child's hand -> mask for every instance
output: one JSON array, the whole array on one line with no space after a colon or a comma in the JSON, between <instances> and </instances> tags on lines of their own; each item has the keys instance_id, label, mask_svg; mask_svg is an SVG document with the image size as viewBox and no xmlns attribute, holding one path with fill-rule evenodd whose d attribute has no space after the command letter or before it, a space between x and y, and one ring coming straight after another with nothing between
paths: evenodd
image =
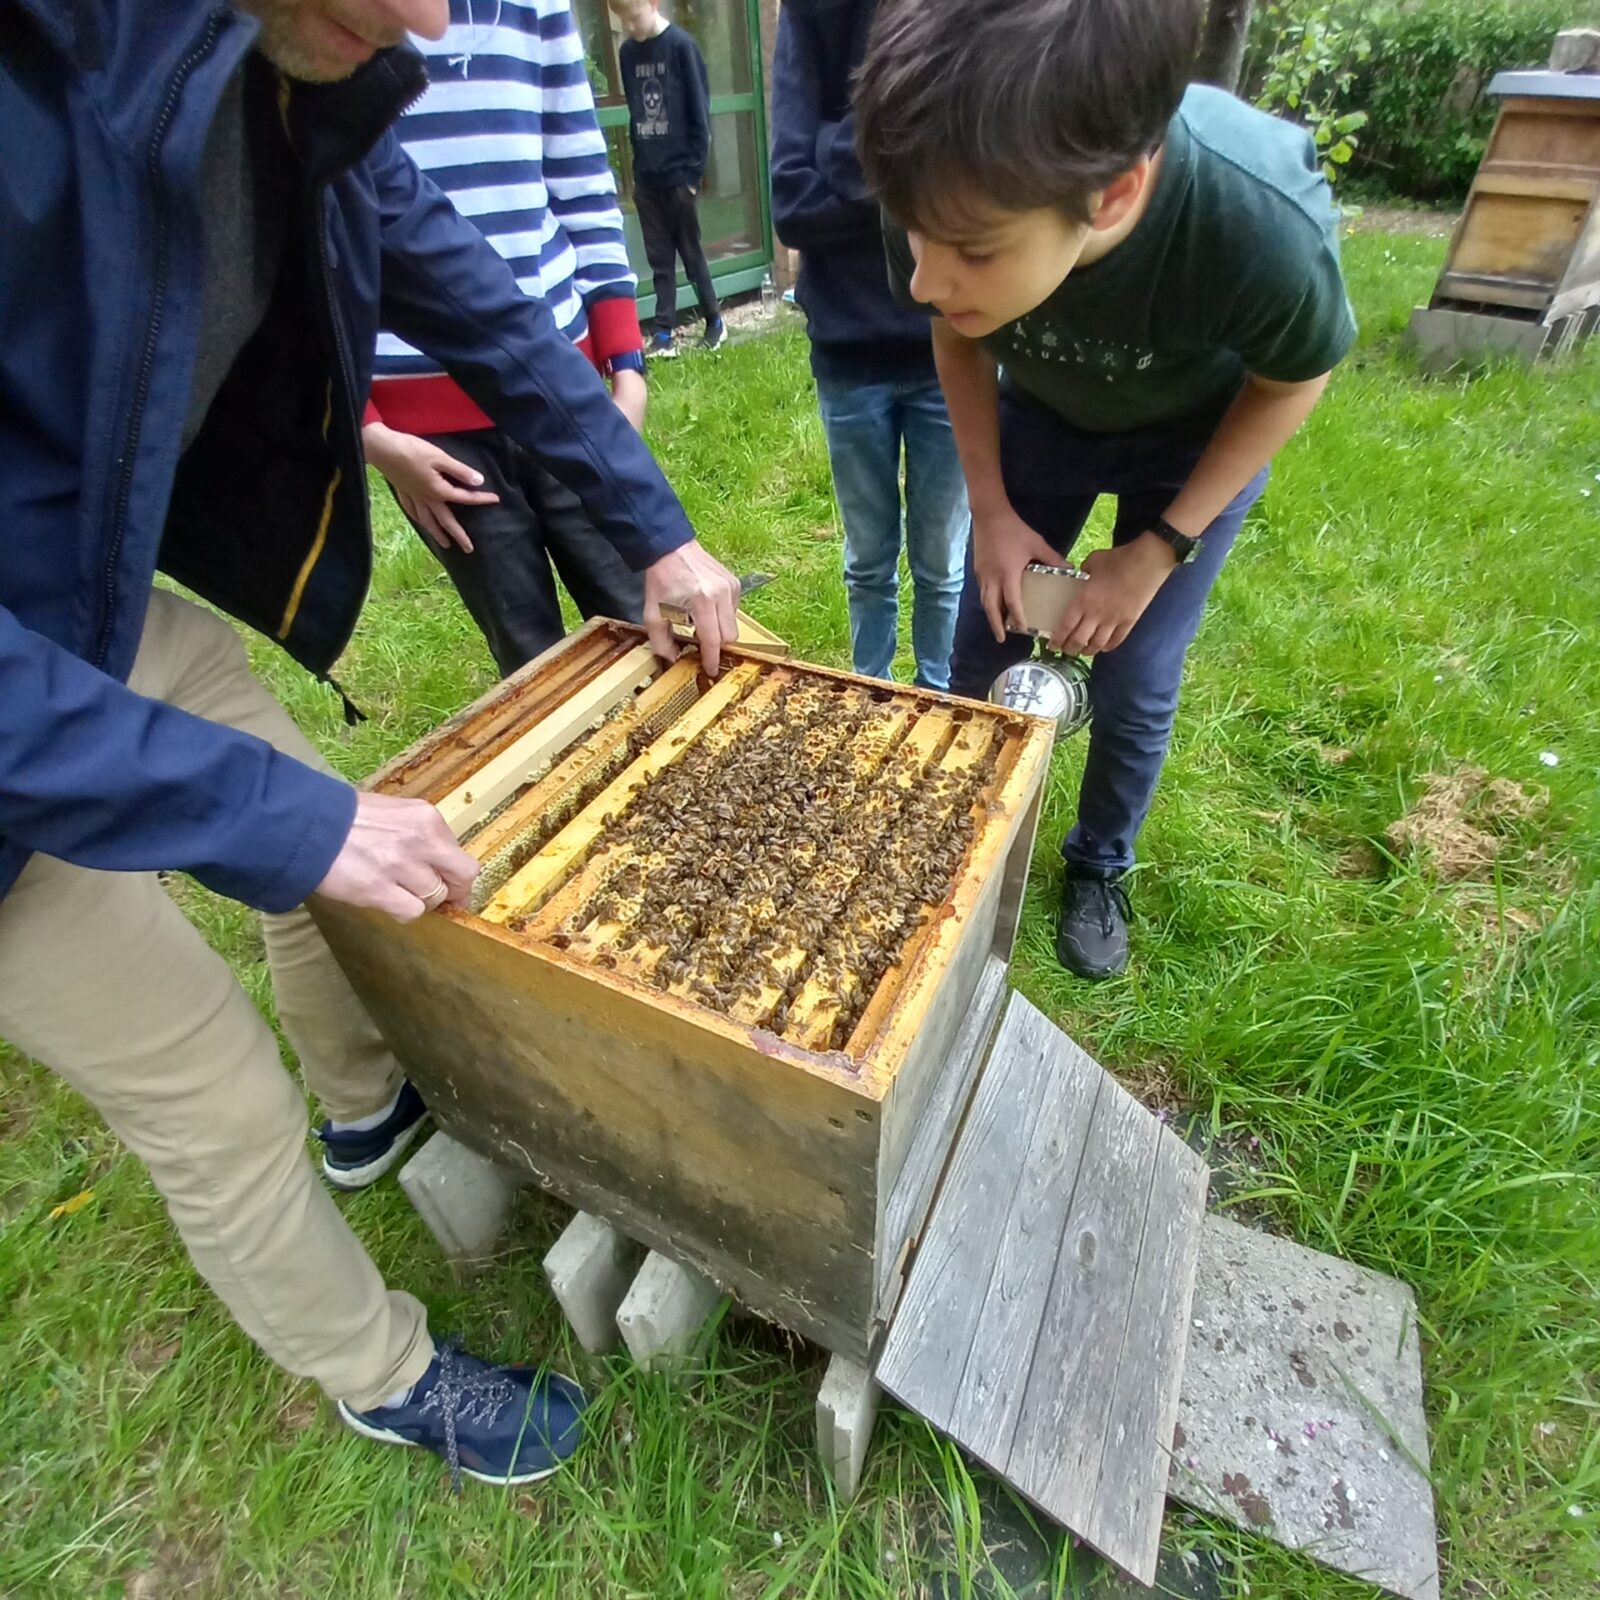
<instances>
[{"instance_id":1,"label":"child's hand","mask_svg":"<svg viewBox=\"0 0 1600 1600\"><path fill-rule=\"evenodd\" d=\"M475 505L497 504L498 495L480 488L482 475L423 438L391 429L375 421L362 429L365 458L390 482L404 511L443 550L453 543L469 554L474 544L451 509L451 505Z\"/></svg>"},{"instance_id":2,"label":"child's hand","mask_svg":"<svg viewBox=\"0 0 1600 1600\"><path fill-rule=\"evenodd\" d=\"M1049 641L1054 650L1084 656L1116 649L1130 632L1176 564L1174 550L1155 535L1146 533L1118 548L1094 551L1081 563L1090 580L1077 585L1057 633Z\"/></svg>"},{"instance_id":3,"label":"child's hand","mask_svg":"<svg viewBox=\"0 0 1600 1600\"><path fill-rule=\"evenodd\" d=\"M972 531L974 565L984 609L997 642L1005 642L1008 620L1020 628L1025 620L1021 599L1021 580L1024 569L1031 561L1057 565L1062 557L1006 503L986 512L974 511Z\"/></svg>"}]
</instances>

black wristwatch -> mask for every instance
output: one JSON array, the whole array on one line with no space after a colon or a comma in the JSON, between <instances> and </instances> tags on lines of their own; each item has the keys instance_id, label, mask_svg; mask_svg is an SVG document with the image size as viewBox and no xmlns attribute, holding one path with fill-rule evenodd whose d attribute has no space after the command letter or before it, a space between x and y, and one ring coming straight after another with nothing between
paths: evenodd
<instances>
[{"instance_id":1,"label":"black wristwatch","mask_svg":"<svg viewBox=\"0 0 1600 1600\"><path fill-rule=\"evenodd\" d=\"M1168 545L1175 553L1179 565L1189 561L1200 547L1201 540L1183 534L1164 518L1157 516L1149 525L1148 530Z\"/></svg>"},{"instance_id":2,"label":"black wristwatch","mask_svg":"<svg viewBox=\"0 0 1600 1600\"><path fill-rule=\"evenodd\" d=\"M644 356L641 351L628 351L612 355L605 364L607 376L614 376L616 372L624 370L638 372L642 374L646 371Z\"/></svg>"}]
</instances>

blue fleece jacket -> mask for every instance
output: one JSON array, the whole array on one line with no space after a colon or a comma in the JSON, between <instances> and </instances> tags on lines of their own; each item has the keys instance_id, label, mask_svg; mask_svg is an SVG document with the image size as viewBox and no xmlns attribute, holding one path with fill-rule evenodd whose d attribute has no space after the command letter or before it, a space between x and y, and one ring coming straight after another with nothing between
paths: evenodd
<instances>
[{"instance_id":1,"label":"blue fleece jacket","mask_svg":"<svg viewBox=\"0 0 1600 1600\"><path fill-rule=\"evenodd\" d=\"M864 54L876 0L786 0L780 12L774 63L771 193L774 226L780 240L803 254L796 296L807 315L817 378L865 382L935 376L928 317L899 304L891 291L882 243L879 209L867 193L855 150L850 81Z\"/></svg>"}]
</instances>

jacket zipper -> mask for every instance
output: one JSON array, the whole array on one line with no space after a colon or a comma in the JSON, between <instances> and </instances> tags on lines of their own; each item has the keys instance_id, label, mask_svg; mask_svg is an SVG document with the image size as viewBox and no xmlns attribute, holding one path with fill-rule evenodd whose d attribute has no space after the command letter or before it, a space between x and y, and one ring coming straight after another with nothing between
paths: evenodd
<instances>
[{"instance_id":1,"label":"jacket zipper","mask_svg":"<svg viewBox=\"0 0 1600 1600\"><path fill-rule=\"evenodd\" d=\"M126 432L113 513L112 527L104 564L103 607L91 665L104 666L115 618L116 576L124 535L138 447L163 316L170 257L166 207L158 206L155 281L151 301L150 322L137 373L134 397ZM154 194L159 193L161 151L183 88L191 73L214 47L228 18L225 12L215 11L208 17L204 33L196 48L181 62L165 96L151 142L146 171Z\"/></svg>"},{"instance_id":2,"label":"jacket zipper","mask_svg":"<svg viewBox=\"0 0 1600 1600\"><path fill-rule=\"evenodd\" d=\"M360 414L357 407L352 364L339 318L333 287L333 274L328 252L328 233L323 214L327 179L314 183L310 199L310 225L316 237L322 308L331 334L343 392L345 419L355 445L358 469L364 471L364 452L362 448ZM281 622L277 636L284 641L292 630L300 599L320 551L307 564L296 587L296 598ZM333 680L325 673L318 675L338 691L345 703L347 723L366 719ZM407 97L395 114L396 119L421 99L427 89L425 85ZM354 631L353 625L335 655L342 653ZM338 491L339 471L337 467L329 498ZM287 100L286 95L281 106L287 122Z\"/></svg>"}]
</instances>

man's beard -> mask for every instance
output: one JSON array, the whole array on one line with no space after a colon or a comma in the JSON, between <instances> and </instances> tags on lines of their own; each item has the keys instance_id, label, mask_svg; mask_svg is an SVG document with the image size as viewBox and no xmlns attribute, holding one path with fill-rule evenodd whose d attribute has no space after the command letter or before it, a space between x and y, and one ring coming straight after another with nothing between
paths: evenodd
<instances>
[{"instance_id":1,"label":"man's beard","mask_svg":"<svg viewBox=\"0 0 1600 1600\"><path fill-rule=\"evenodd\" d=\"M332 51L319 51L305 39L303 19L305 0L238 0L240 8L256 16L260 21L261 29L256 48L274 65L290 77L311 83L334 82L349 76L357 66Z\"/></svg>"}]
</instances>

